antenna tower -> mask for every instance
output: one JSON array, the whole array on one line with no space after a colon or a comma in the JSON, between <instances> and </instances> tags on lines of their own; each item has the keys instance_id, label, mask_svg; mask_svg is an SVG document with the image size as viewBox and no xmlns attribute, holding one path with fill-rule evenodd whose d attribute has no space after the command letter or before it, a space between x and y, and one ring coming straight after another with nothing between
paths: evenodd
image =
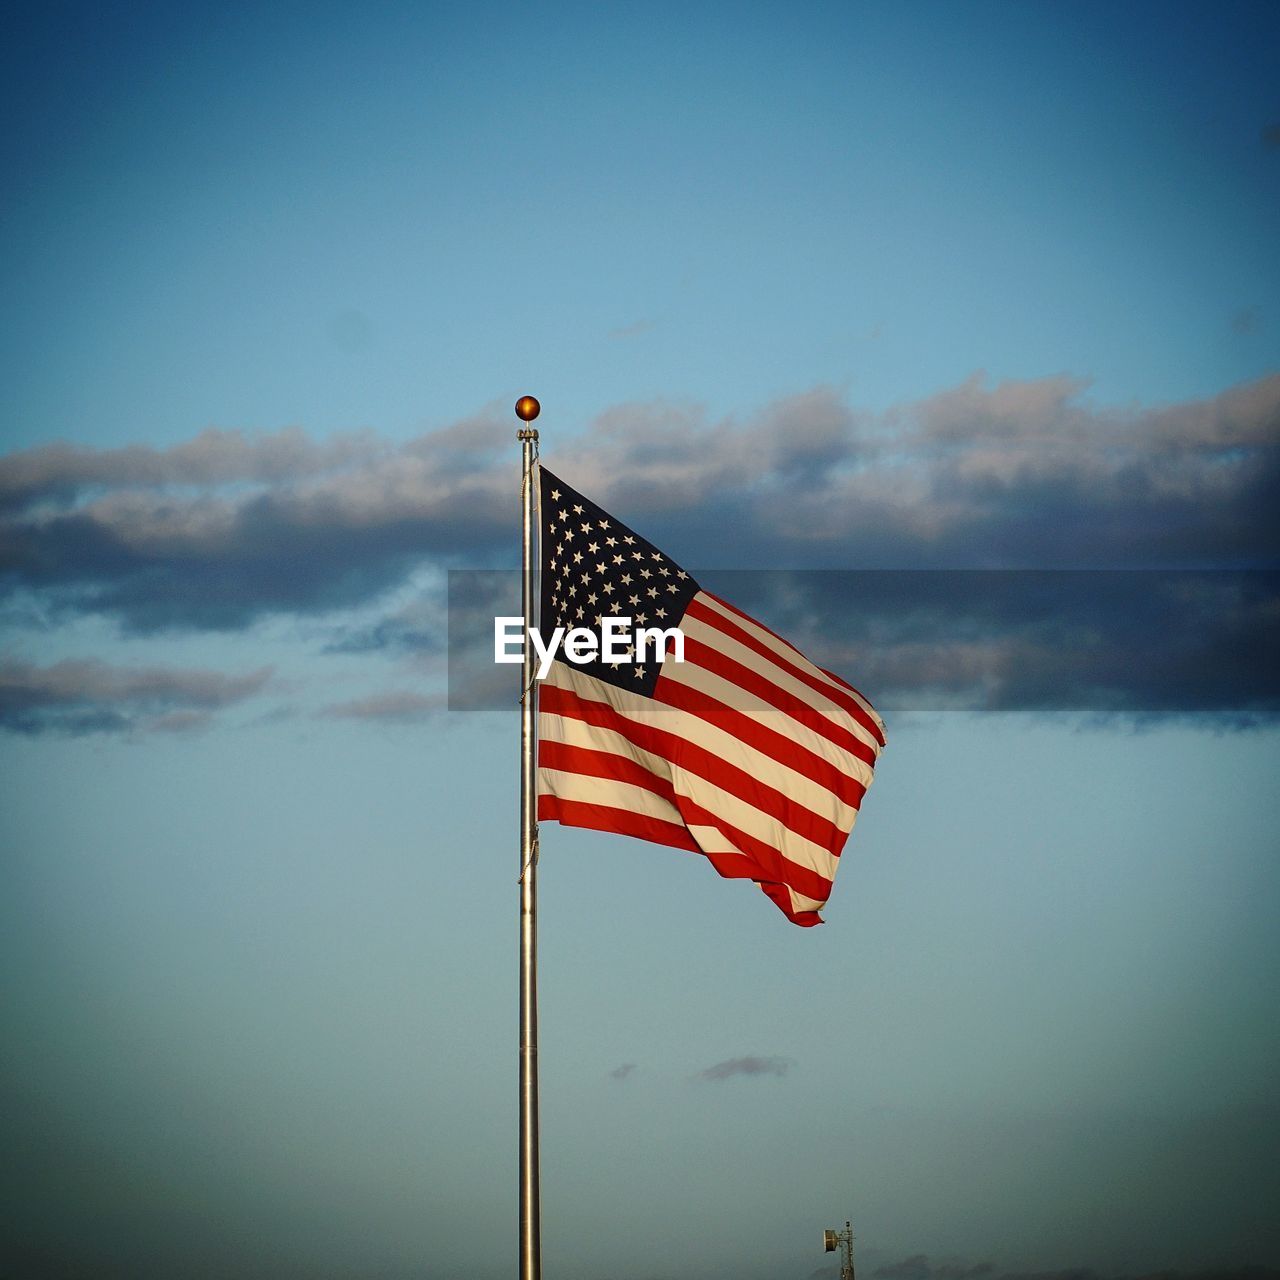
<instances>
[{"instance_id":1,"label":"antenna tower","mask_svg":"<svg viewBox=\"0 0 1280 1280\"><path fill-rule=\"evenodd\" d=\"M850 1222L846 1220L845 1231L825 1230L823 1238L825 1252L832 1252L840 1247L842 1254L842 1263L840 1280L854 1280L854 1272L852 1248L853 1244L853 1235Z\"/></svg>"}]
</instances>

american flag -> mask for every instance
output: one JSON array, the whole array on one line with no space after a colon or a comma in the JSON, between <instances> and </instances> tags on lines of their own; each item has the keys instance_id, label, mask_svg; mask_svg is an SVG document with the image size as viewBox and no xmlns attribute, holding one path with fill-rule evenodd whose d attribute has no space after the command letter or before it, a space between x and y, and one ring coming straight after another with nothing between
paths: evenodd
<instances>
[{"instance_id":1,"label":"american flag","mask_svg":"<svg viewBox=\"0 0 1280 1280\"><path fill-rule=\"evenodd\" d=\"M631 617L634 627L680 628L684 635L684 659L569 662L559 650L539 692L538 818L637 837L704 855L723 877L753 880L796 925L813 926L830 894L839 859L885 740L883 722L867 701L845 681L813 664L773 632L706 590L668 556L543 467L541 471L541 634L547 638L555 627L598 629L609 617Z\"/></svg>"}]
</instances>

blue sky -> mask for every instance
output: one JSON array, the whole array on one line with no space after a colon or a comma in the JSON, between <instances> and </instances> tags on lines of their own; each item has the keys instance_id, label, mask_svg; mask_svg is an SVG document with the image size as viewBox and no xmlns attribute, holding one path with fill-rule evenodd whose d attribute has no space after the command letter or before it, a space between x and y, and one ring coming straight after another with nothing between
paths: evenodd
<instances>
[{"instance_id":1,"label":"blue sky","mask_svg":"<svg viewBox=\"0 0 1280 1280\"><path fill-rule=\"evenodd\" d=\"M878 579L817 576L750 603L885 709L891 737L821 929L793 930L755 892L672 850L551 826L542 835L544 1243L548 1275L636 1277L832 1275L818 1233L853 1219L861 1270L885 1280L1280 1265L1276 1229L1276 668L1280 124L1275 6L927 5L36 7L12 14L4 49L0 384L0 949L5 988L6 1264L15 1276L500 1275L515 1252L515 714L445 712L445 571L515 563L518 394L537 394L548 463L692 569L904 570ZM1086 570L1046 596L1043 575L955 575L955 570Z\"/></svg>"}]
</instances>

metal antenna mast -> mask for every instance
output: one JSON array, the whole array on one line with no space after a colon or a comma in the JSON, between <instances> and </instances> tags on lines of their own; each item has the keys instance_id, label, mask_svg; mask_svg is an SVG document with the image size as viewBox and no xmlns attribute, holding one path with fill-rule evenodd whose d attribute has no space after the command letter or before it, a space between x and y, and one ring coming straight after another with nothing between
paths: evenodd
<instances>
[{"instance_id":1,"label":"metal antenna mast","mask_svg":"<svg viewBox=\"0 0 1280 1280\"><path fill-rule=\"evenodd\" d=\"M824 1231L824 1252L833 1252L839 1247L842 1251L841 1280L854 1280L853 1251L853 1235L850 1222L846 1221L845 1231L841 1232L829 1229Z\"/></svg>"}]
</instances>

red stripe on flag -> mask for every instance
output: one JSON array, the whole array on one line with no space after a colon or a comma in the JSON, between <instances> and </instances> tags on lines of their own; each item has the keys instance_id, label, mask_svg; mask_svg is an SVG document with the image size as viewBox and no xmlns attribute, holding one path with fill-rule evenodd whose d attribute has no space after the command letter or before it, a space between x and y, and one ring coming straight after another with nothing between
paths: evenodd
<instances>
[{"instance_id":1,"label":"red stripe on flag","mask_svg":"<svg viewBox=\"0 0 1280 1280\"><path fill-rule=\"evenodd\" d=\"M849 682L835 673L814 664L793 644L763 623L712 592L700 588L700 593L715 601L725 609L769 635L804 662L812 666L869 705L869 700ZM873 723L867 726L876 736L881 747L887 744L873 718ZM770 652L769 656L783 665L787 664L784 656ZM865 708L859 705L855 710L865 712ZM826 692L825 687L819 682L820 691ZM695 596L691 604L697 602ZM854 713L855 708L848 708Z\"/></svg>"},{"instance_id":2,"label":"red stripe on flag","mask_svg":"<svg viewBox=\"0 0 1280 1280\"><path fill-rule=\"evenodd\" d=\"M637 761L604 750L578 747L551 739L542 739L539 743L538 763L540 767L568 773L604 778L640 787L656 794L675 806L676 796L670 780L652 772Z\"/></svg>"},{"instance_id":3,"label":"red stripe on flag","mask_svg":"<svg viewBox=\"0 0 1280 1280\"><path fill-rule=\"evenodd\" d=\"M859 809L866 788L855 778L794 739L765 726L743 712L727 706L711 695L669 677L664 671L653 689L654 700L692 715L744 742L754 749L830 791L850 808Z\"/></svg>"},{"instance_id":4,"label":"red stripe on flag","mask_svg":"<svg viewBox=\"0 0 1280 1280\"><path fill-rule=\"evenodd\" d=\"M640 838L647 841L703 854L722 878L753 880L794 923L807 927L823 923L817 911L794 911L787 884L762 880L765 870L748 856L726 852L704 853L685 826L615 807L565 799L544 793L538 800L538 821L557 821L565 825ZM806 897L825 902L831 886L827 884L825 894L810 893L796 885L796 890Z\"/></svg>"},{"instance_id":5,"label":"red stripe on flag","mask_svg":"<svg viewBox=\"0 0 1280 1280\"><path fill-rule=\"evenodd\" d=\"M780 822L792 832L837 855L848 836L836 825L781 792L679 735L628 719L607 704L582 697L570 690L544 685L540 691L540 705L543 713L567 716L616 732L642 749L698 776Z\"/></svg>"},{"instance_id":6,"label":"red stripe on flag","mask_svg":"<svg viewBox=\"0 0 1280 1280\"><path fill-rule=\"evenodd\" d=\"M761 622L712 592L700 588L701 592L734 614L764 631L788 649L801 658L805 657L793 644Z\"/></svg>"},{"instance_id":7,"label":"red stripe on flag","mask_svg":"<svg viewBox=\"0 0 1280 1280\"><path fill-rule=\"evenodd\" d=\"M682 793L669 780L659 777L639 763L610 752L574 747L549 738L539 743L541 767L568 773L606 778L641 787L659 795L679 811L686 824L709 827L722 833L728 842L739 850L738 854L701 850L696 841L690 846L703 852L714 861L728 859L736 869L732 876L783 882L806 897L824 902L829 895L832 881L819 873L788 858L779 849L739 828ZM598 806L602 813L630 813L610 806ZM632 815L668 825L664 820ZM613 825L595 829L616 830ZM571 805L582 802L560 801Z\"/></svg>"},{"instance_id":8,"label":"red stripe on flag","mask_svg":"<svg viewBox=\"0 0 1280 1280\"><path fill-rule=\"evenodd\" d=\"M731 844L737 847L755 868L752 878L788 885L804 896L824 903L830 893L833 882L812 869L794 862L773 846L737 828L722 817L707 810L682 795L677 802L682 815L688 824L712 827L721 832ZM706 854L714 861L720 855L713 851Z\"/></svg>"},{"instance_id":9,"label":"red stripe on flag","mask_svg":"<svg viewBox=\"0 0 1280 1280\"><path fill-rule=\"evenodd\" d=\"M875 749L859 739L848 730L830 720L810 705L734 659L730 658L703 642L685 635L685 661L693 663L754 695L844 751L874 766L876 756Z\"/></svg>"},{"instance_id":10,"label":"red stripe on flag","mask_svg":"<svg viewBox=\"0 0 1280 1280\"><path fill-rule=\"evenodd\" d=\"M541 821L558 821L562 824L637 837L644 840L697 853L702 852L685 826L614 807L565 799L552 795L543 794L538 797L537 818Z\"/></svg>"},{"instance_id":11,"label":"red stripe on flag","mask_svg":"<svg viewBox=\"0 0 1280 1280\"><path fill-rule=\"evenodd\" d=\"M802 927L812 927L824 923L817 910L805 911L796 911L791 903L789 894L785 886L759 882L759 887L787 917L791 922Z\"/></svg>"},{"instance_id":12,"label":"red stripe on flag","mask_svg":"<svg viewBox=\"0 0 1280 1280\"><path fill-rule=\"evenodd\" d=\"M684 616L691 616L726 635L769 661L845 710L869 732L882 747L886 744L880 727L861 705L842 689L835 688L794 664L745 630L706 606L695 597L688 605ZM807 662L794 647L758 622L717 597L712 597L727 609L764 630ZM873 753L868 761L874 764L875 758ZM691 641L686 636L686 645Z\"/></svg>"}]
</instances>

